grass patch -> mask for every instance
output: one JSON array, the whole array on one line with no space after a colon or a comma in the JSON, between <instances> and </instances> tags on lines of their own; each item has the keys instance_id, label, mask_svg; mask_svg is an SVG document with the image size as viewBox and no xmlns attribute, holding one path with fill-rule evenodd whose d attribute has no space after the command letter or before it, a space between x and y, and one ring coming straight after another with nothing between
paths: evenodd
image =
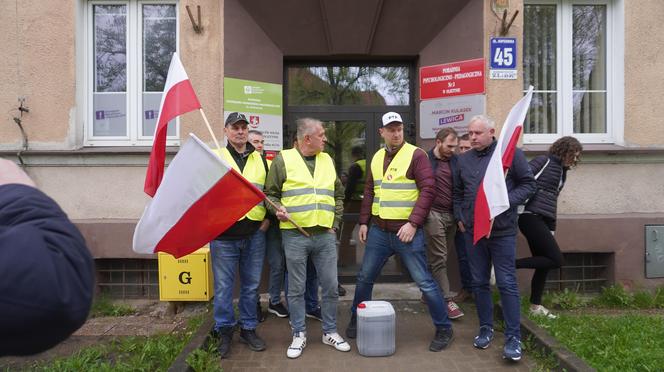
<instances>
[{"instance_id":1,"label":"grass patch","mask_svg":"<svg viewBox=\"0 0 664 372\"><path fill-rule=\"evenodd\" d=\"M553 320L542 317L535 317L534 320L545 329L562 344L587 362L593 367L601 371L624 371L628 370L651 371L660 371L664 363L664 318L660 316L629 314L614 316L592 315L571 315L561 314L558 319Z\"/></svg>"},{"instance_id":2,"label":"grass patch","mask_svg":"<svg viewBox=\"0 0 664 372\"><path fill-rule=\"evenodd\" d=\"M532 371L541 372L556 370L560 367L554 355L553 354L542 349L537 347L532 335L530 335L522 341L523 349L528 352L528 356L534 360L536 365Z\"/></svg>"},{"instance_id":3,"label":"grass patch","mask_svg":"<svg viewBox=\"0 0 664 372\"><path fill-rule=\"evenodd\" d=\"M172 334L143 337L136 336L117 338L105 344L83 349L68 357L56 359L50 362L33 365L29 370L46 372L77 371L166 371L173 362L193 333L203 323L203 315L189 319L186 330Z\"/></svg>"},{"instance_id":4,"label":"grass patch","mask_svg":"<svg viewBox=\"0 0 664 372\"><path fill-rule=\"evenodd\" d=\"M542 304L546 307L550 309L554 309L571 310L580 308L585 306L587 301L582 298L577 291L572 291L566 288L565 287L564 291L558 292L548 292L543 295L542 300Z\"/></svg>"},{"instance_id":5,"label":"grass patch","mask_svg":"<svg viewBox=\"0 0 664 372\"><path fill-rule=\"evenodd\" d=\"M103 295L94 299L90 312L90 318L101 317L107 316L116 317L130 315L134 314L136 311L133 307L123 304L117 304L107 297Z\"/></svg>"},{"instance_id":6,"label":"grass patch","mask_svg":"<svg viewBox=\"0 0 664 372\"><path fill-rule=\"evenodd\" d=\"M186 360L187 364L196 372L221 372L222 370L219 357L216 346L214 342L210 342L205 349L197 349L190 354L189 355Z\"/></svg>"}]
</instances>

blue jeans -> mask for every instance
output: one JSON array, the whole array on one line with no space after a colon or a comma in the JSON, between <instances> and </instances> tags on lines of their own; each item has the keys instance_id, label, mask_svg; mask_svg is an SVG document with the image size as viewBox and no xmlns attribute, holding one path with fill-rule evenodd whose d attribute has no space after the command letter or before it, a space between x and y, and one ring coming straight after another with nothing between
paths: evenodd
<instances>
[{"instance_id":1,"label":"blue jeans","mask_svg":"<svg viewBox=\"0 0 664 372\"><path fill-rule=\"evenodd\" d=\"M391 255L398 254L403 263L425 297L434 325L438 328L451 328L451 323L448 317L446 304L439 287L427 269L427 261L424 242L424 235L422 229L418 228L411 243L402 243L395 233L389 232L372 225L369 230L361 268L358 274L354 300L351 310L355 317L357 305L363 301L371 300L374 281Z\"/></svg>"},{"instance_id":2,"label":"blue jeans","mask_svg":"<svg viewBox=\"0 0 664 372\"><path fill-rule=\"evenodd\" d=\"M251 330L256 328L258 323L256 302L258 297L258 289L265 253L265 233L259 230L249 238L238 240L214 240L210 243L215 295L213 304L214 308L215 329L218 330L222 327L231 327L237 324L233 307L233 291L236 272L239 265L240 286L239 309L240 317L239 321L241 328Z\"/></svg>"},{"instance_id":3,"label":"blue jeans","mask_svg":"<svg viewBox=\"0 0 664 372\"><path fill-rule=\"evenodd\" d=\"M471 294L472 290L472 276L470 270L468 259L468 254L465 245L465 240L464 233L457 231L455 235L455 246L457 255L462 288Z\"/></svg>"},{"instance_id":4,"label":"blue jeans","mask_svg":"<svg viewBox=\"0 0 664 372\"><path fill-rule=\"evenodd\" d=\"M284 252L281 240L281 236L278 221L270 221L271 223L266 233L266 254L269 267L269 278L268 291L270 304L277 304L281 302L281 290L284 285L285 267L285 259Z\"/></svg>"},{"instance_id":5,"label":"blue jeans","mask_svg":"<svg viewBox=\"0 0 664 372\"><path fill-rule=\"evenodd\" d=\"M472 245L473 233L467 231L465 235L466 245L472 277L473 287L480 326L488 326L493 328L493 305L489 281L492 261L495 270L496 282L499 291L503 315L505 322L505 337L513 336L520 340L520 301L516 278L515 258L516 244L516 235L486 238L481 239L476 245Z\"/></svg>"},{"instance_id":6,"label":"blue jeans","mask_svg":"<svg viewBox=\"0 0 664 372\"><path fill-rule=\"evenodd\" d=\"M321 308L323 333L337 332L336 317L338 297L336 235L327 232L316 234L306 237L296 230L282 229L282 235L287 265L289 286L288 291L288 300L291 326L294 333L306 331L305 318L305 302L304 297L307 278L307 264L309 257L316 270L322 291Z\"/></svg>"},{"instance_id":7,"label":"blue jeans","mask_svg":"<svg viewBox=\"0 0 664 372\"><path fill-rule=\"evenodd\" d=\"M315 267L310 257L307 261L306 278L304 298L305 302L305 307L306 313L313 313L317 310L319 306L318 295L318 280ZM288 292L288 284L287 269L286 272L285 285L285 289L286 295ZM288 307L288 299L286 296L286 303Z\"/></svg>"}]
</instances>

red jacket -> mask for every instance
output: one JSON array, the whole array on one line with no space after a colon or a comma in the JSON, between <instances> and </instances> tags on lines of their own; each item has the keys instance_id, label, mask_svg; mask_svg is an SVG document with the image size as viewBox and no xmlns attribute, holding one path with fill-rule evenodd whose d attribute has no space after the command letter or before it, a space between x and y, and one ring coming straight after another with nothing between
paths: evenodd
<instances>
[{"instance_id":1,"label":"red jacket","mask_svg":"<svg viewBox=\"0 0 664 372\"><path fill-rule=\"evenodd\" d=\"M407 178L415 180L417 186L420 193L412 212L407 220L384 220L376 216L371 216L371 211L374 195L374 187L373 178L370 165L367 168L367 173L363 200L360 213L359 224L368 224L371 220L380 227L391 232L397 232L402 225L407 222L411 222L419 227L423 225L429 213L430 208L434 198L434 193L435 181L429 160L425 151L418 148L414 153L411 163L406 174ZM383 166L383 171L385 172L391 161L403 144L393 151L387 150Z\"/></svg>"}]
</instances>

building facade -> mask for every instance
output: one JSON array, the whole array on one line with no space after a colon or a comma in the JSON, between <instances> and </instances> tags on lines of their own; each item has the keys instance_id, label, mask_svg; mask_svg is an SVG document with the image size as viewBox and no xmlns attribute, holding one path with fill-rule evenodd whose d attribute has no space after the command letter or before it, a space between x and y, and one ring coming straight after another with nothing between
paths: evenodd
<instances>
[{"instance_id":1,"label":"building facade","mask_svg":"<svg viewBox=\"0 0 664 372\"><path fill-rule=\"evenodd\" d=\"M295 117L312 116L325 121L340 175L350 165L353 146L370 156L381 145L377 132L380 115L386 111L399 111L407 122L407 138L427 150L434 142L421 130L432 123L422 123L419 71L421 67L484 58L485 69L481 109L500 125L511 107L531 84L536 89L521 145L529 157L544 153L552 142L563 135L574 135L585 145L580 165L570 173L559 203L559 228L556 236L566 257L566 267L550 275L552 287L591 290L616 282L635 287L655 287L664 283L664 245L656 239L664 233L664 157L664 126L656 124L664 108L659 89L664 87L664 25L656 17L664 12L664 3L656 0L422 0L313 1L185 0L62 0L53 2L5 1L0 5L2 42L0 104L6 118L0 128L0 156L20 162L42 190L51 195L80 227L97 262L100 286L124 297L155 296L156 258L136 255L131 250L132 231L149 198L141 191L170 56L177 50L217 137L222 138L224 112L231 108L228 78L281 85L282 101L277 107L279 146L289 148ZM516 80L489 79L489 67L496 56L490 48L491 37L516 38L516 56L499 56L516 60ZM171 158L190 131L212 144L199 112L191 112L170 125L167 152ZM340 237L340 271L350 281L357 269L362 249L350 235ZM384 279L405 279L396 261ZM358 214L350 209L343 227L352 230ZM529 255L524 239L519 239L518 256ZM528 289L527 273L519 273L521 288Z\"/></svg>"}]
</instances>

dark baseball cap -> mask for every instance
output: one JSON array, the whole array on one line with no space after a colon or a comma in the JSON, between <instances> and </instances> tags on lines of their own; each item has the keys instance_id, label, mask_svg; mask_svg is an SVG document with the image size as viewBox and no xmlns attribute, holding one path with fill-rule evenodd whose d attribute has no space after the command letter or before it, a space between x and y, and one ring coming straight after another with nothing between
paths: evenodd
<instances>
[{"instance_id":1,"label":"dark baseball cap","mask_svg":"<svg viewBox=\"0 0 664 372\"><path fill-rule=\"evenodd\" d=\"M231 125L236 123L242 121L248 124L249 122L244 114L237 112L232 112L227 118L225 122L225 126Z\"/></svg>"}]
</instances>

